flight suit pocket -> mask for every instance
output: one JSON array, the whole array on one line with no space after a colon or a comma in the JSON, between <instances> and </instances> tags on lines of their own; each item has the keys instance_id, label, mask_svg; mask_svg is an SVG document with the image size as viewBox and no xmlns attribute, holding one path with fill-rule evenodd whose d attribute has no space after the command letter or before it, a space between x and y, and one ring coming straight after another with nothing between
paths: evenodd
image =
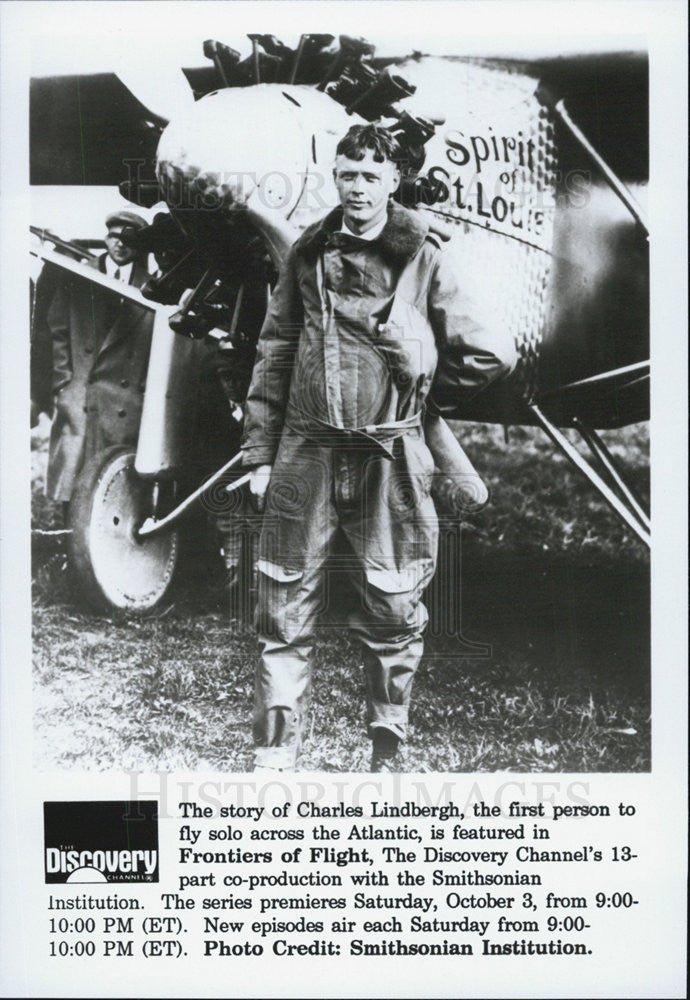
<instances>
[{"instance_id":1,"label":"flight suit pocket","mask_svg":"<svg viewBox=\"0 0 690 1000\"><path fill-rule=\"evenodd\" d=\"M417 484L422 496L426 497L430 494L435 466L432 454L421 433L417 435L406 435L403 439L403 445L408 475Z\"/></svg>"},{"instance_id":2,"label":"flight suit pocket","mask_svg":"<svg viewBox=\"0 0 690 1000\"><path fill-rule=\"evenodd\" d=\"M303 571L290 569L260 558L257 563L259 574L259 596L256 612L256 625L260 635L271 640L289 644L299 636L301 627L299 612L300 603L299 598L302 583Z\"/></svg>"},{"instance_id":3,"label":"flight suit pocket","mask_svg":"<svg viewBox=\"0 0 690 1000\"><path fill-rule=\"evenodd\" d=\"M434 334L428 319L415 306L396 296L388 320L378 327L377 349L386 353L396 384L418 385L422 382L429 382L434 373L437 361L437 352Z\"/></svg>"}]
</instances>

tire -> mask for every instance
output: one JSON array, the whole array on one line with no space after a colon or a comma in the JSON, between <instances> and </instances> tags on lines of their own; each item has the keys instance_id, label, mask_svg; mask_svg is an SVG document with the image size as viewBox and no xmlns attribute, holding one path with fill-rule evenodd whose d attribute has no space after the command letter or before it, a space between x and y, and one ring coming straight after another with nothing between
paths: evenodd
<instances>
[{"instance_id":1,"label":"tire","mask_svg":"<svg viewBox=\"0 0 690 1000\"><path fill-rule=\"evenodd\" d=\"M86 602L99 611L123 610L142 613L153 608L165 597L171 583L178 556L178 537L176 529L141 541L136 536L136 530L150 512L148 508L151 484L139 478L134 469L135 454L129 447L118 445L97 453L84 464L77 477L70 505L70 562L79 588Z\"/></svg>"}]
</instances>

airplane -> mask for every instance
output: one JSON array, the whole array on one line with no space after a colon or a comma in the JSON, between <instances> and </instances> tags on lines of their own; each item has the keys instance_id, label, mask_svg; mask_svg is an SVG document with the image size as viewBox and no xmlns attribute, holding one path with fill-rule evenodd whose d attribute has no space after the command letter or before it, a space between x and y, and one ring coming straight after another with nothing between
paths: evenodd
<instances>
[{"instance_id":1,"label":"airplane","mask_svg":"<svg viewBox=\"0 0 690 1000\"><path fill-rule=\"evenodd\" d=\"M159 261L160 272L130 298L157 311L151 366L137 453L99 471L99 483L131 466L138 483L122 544L147 552L166 578L176 553L175 524L198 498L237 469L237 453L185 499L140 511L141 482L152 485L154 499L184 464L184 429L193 401L180 373L192 370L198 343L214 339L248 374L267 298L286 252L302 230L337 202L331 174L336 142L354 122L379 122L394 131L406 155L398 201L423 213L456 262L482 313L512 331L519 360L514 374L459 407L444 399L453 419L541 427L559 451L589 480L637 539L650 546L650 514L623 475L598 433L649 418L649 231L643 206L648 175L648 66L645 52L604 52L558 57L448 57L419 54L377 57L375 45L360 37L304 33L293 47L268 34L250 34L248 55L214 39L202 43L207 65L183 70L194 100L170 121L143 105L115 74L36 78L31 83L31 184L117 184L123 197L148 212L164 204L149 226L130 238ZM108 587L95 569L94 524L113 521L88 498L80 514L86 578L101 596ZM37 258L101 283L55 238L43 232ZM466 483L476 474L449 433L439 432L436 467L455 471ZM102 603L136 607L145 602L117 580ZM591 452L589 461L563 429L575 429ZM234 387L235 420L241 425L242 388ZM476 476L474 498L477 507L487 498ZM167 587L149 589L149 602L159 600Z\"/></svg>"}]
</instances>

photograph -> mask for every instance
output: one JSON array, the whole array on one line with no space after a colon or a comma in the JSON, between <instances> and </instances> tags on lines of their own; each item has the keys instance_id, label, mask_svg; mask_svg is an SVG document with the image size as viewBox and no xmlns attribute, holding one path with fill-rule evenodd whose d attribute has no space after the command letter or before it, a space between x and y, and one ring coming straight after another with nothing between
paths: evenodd
<instances>
[{"instance_id":1,"label":"photograph","mask_svg":"<svg viewBox=\"0 0 690 1000\"><path fill-rule=\"evenodd\" d=\"M482 54L465 55L459 39L254 34L207 40L201 27L185 63L161 39L158 94L134 91L107 60L80 73L80 52L34 46L30 96L32 560L36 767L104 769L112 767L457 772L512 770L630 772L650 769L649 413L648 57L643 41L596 39L562 52L556 39L531 45L485 40ZM128 61L147 66L148 48L134 42ZM161 86L175 72L186 93Z\"/></svg>"},{"instance_id":2,"label":"photograph","mask_svg":"<svg viewBox=\"0 0 690 1000\"><path fill-rule=\"evenodd\" d=\"M687 229L687 13L679 1L363 0L351 2L0 2L0 437L0 996L278 998L682 998L687 964Z\"/></svg>"}]
</instances>

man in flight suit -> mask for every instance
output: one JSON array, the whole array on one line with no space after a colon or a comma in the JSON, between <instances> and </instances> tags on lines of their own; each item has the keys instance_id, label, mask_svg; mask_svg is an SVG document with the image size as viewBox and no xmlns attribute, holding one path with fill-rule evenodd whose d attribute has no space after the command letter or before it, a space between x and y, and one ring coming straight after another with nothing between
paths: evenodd
<instances>
[{"instance_id":1,"label":"man in flight suit","mask_svg":"<svg viewBox=\"0 0 690 1000\"><path fill-rule=\"evenodd\" d=\"M316 619L330 600L323 567L338 537L350 550L349 575L358 597L349 625L363 646L372 771L396 771L395 755L405 735L412 682L422 654L427 613L420 599L435 570L438 526L430 489L434 463L424 439L422 420L427 404L439 413L509 372L515 360L507 337L478 325L472 306L423 216L389 201L399 183L400 147L388 131L373 125L355 125L338 144L334 174L341 205L302 234L288 253L262 329L245 415L244 464L254 469L250 489L261 505L268 492L260 547L257 621L262 653L256 676L254 712L255 767L294 770L303 729L310 684L310 656Z\"/></svg>"}]
</instances>

